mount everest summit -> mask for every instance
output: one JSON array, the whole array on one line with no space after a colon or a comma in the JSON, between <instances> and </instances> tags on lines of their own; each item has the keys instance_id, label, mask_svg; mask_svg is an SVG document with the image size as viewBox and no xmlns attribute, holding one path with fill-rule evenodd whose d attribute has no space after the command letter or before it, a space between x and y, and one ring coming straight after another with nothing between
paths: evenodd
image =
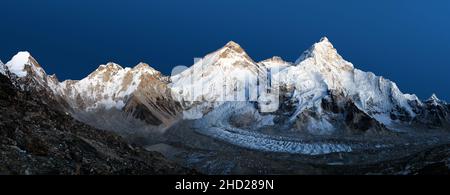
<instances>
[{"instance_id":1,"label":"mount everest summit","mask_svg":"<svg viewBox=\"0 0 450 195\"><path fill-rule=\"evenodd\" d=\"M343 59L326 36L300 55L296 62L287 62L277 56L256 63L239 44L231 41L221 48L199 59L191 67L178 67L173 75L166 76L144 63L140 63L134 67L130 68L113 63L101 65L84 79L59 81L55 75L48 75L35 59L27 52L20 52L5 64L0 63L0 73L7 76L19 90L35 92L43 101L52 100L52 106L84 123L97 128L116 132L128 139L134 141L147 137L157 137L180 127L192 129L202 135L241 147L265 151L310 154L323 154L354 151L354 147L345 144L322 142L315 143L305 142L305 137L314 137L314 139L362 136L377 136L390 137L398 133L433 129L446 131L450 129L450 105L434 96L424 102L414 95L402 93L395 83L383 77L357 69L353 64ZM149 143L158 143L161 138L156 138ZM169 136L162 139L171 141Z\"/></svg>"}]
</instances>

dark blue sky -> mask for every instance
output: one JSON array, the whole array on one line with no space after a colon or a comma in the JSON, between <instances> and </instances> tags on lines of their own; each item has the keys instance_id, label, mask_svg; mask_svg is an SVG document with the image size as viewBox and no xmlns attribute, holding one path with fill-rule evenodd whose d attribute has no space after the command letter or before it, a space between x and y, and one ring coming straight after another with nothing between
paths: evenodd
<instances>
[{"instance_id":1,"label":"dark blue sky","mask_svg":"<svg viewBox=\"0 0 450 195\"><path fill-rule=\"evenodd\" d=\"M304 1L220 0L161 0L157 1L145 0L82 0L72 1L50 0L0 0L0 59L6 62L19 50L28 50L42 64L48 73L56 73L60 79L80 79L92 71L100 64L113 61L124 66L133 66L141 61L146 62L167 75L174 65L191 65L194 57L199 57L221 47L229 40L234 40L244 47L251 57L257 61L277 55L293 62L306 49L323 36L327 36L342 55L360 69L382 75L396 82L403 92L416 93L421 98L426 98L434 92L443 99L450 100L449 80L450 72L450 1L413 1L409 0L369 1L353 0L331 1Z\"/></svg>"}]
</instances>

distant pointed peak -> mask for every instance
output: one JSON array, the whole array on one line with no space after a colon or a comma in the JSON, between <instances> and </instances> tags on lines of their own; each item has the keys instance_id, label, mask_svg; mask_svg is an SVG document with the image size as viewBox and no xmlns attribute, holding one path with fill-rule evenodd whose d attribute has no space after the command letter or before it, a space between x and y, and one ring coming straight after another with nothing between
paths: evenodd
<instances>
[{"instance_id":1,"label":"distant pointed peak","mask_svg":"<svg viewBox=\"0 0 450 195\"><path fill-rule=\"evenodd\" d=\"M330 43L329 39L325 36L321 38L319 42L324 43Z\"/></svg>"},{"instance_id":2,"label":"distant pointed peak","mask_svg":"<svg viewBox=\"0 0 450 195\"><path fill-rule=\"evenodd\" d=\"M443 101L439 99L435 93L434 92L426 102L430 103L434 105L435 105L443 103Z\"/></svg>"},{"instance_id":3,"label":"distant pointed peak","mask_svg":"<svg viewBox=\"0 0 450 195\"><path fill-rule=\"evenodd\" d=\"M227 47L239 47L241 46L237 43L231 40L232 41L230 41L224 46Z\"/></svg>"},{"instance_id":4,"label":"distant pointed peak","mask_svg":"<svg viewBox=\"0 0 450 195\"><path fill-rule=\"evenodd\" d=\"M335 53L336 51L333 45L329 40L327 37L323 37L318 41L320 42L316 42L313 46L312 49L316 52L332 50L334 50Z\"/></svg>"},{"instance_id":5,"label":"distant pointed peak","mask_svg":"<svg viewBox=\"0 0 450 195\"><path fill-rule=\"evenodd\" d=\"M317 42L311 46L308 50L304 51L301 56L297 59L295 63L297 64L306 59L312 57L323 60L328 61L338 60L342 59L342 58L327 37L322 37L319 42Z\"/></svg>"},{"instance_id":6,"label":"distant pointed peak","mask_svg":"<svg viewBox=\"0 0 450 195\"><path fill-rule=\"evenodd\" d=\"M143 62L141 62L139 63L134 67L133 66L133 70L142 71L146 71L151 74L155 74L160 72L158 71L152 67L148 64Z\"/></svg>"},{"instance_id":7,"label":"distant pointed peak","mask_svg":"<svg viewBox=\"0 0 450 195\"><path fill-rule=\"evenodd\" d=\"M429 98L427 101L430 101L439 102L440 100L434 92Z\"/></svg>"},{"instance_id":8,"label":"distant pointed peak","mask_svg":"<svg viewBox=\"0 0 450 195\"><path fill-rule=\"evenodd\" d=\"M230 41L222 48L227 49L228 49L238 53L245 53L244 49L237 43L233 41Z\"/></svg>"},{"instance_id":9,"label":"distant pointed peak","mask_svg":"<svg viewBox=\"0 0 450 195\"><path fill-rule=\"evenodd\" d=\"M142 62L138 63L135 67L134 65L133 69L152 69L154 68L150 67L150 65L146 63Z\"/></svg>"},{"instance_id":10,"label":"distant pointed peak","mask_svg":"<svg viewBox=\"0 0 450 195\"><path fill-rule=\"evenodd\" d=\"M430 99L435 100L439 100L439 99L435 93L433 93L430 98Z\"/></svg>"},{"instance_id":11,"label":"distant pointed peak","mask_svg":"<svg viewBox=\"0 0 450 195\"><path fill-rule=\"evenodd\" d=\"M243 59L249 63L255 64L253 63L255 63L248 55L240 45L233 41L229 41L226 45L212 53L210 54L218 57L218 59L235 59L233 60ZM207 56L210 55L209 53Z\"/></svg>"}]
</instances>

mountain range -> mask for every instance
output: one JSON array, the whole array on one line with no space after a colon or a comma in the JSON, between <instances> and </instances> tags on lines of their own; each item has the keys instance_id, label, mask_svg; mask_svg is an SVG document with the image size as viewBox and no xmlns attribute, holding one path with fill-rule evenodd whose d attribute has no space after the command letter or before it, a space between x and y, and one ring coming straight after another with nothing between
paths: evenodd
<instances>
[{"instance_id":1,"label":"mountain range","mask_svg":"<svg viewBox=\"0 0 450 195\"><path fill-rule=\"evenodd\" d=\"M296 62L288 62L277 56L258 62L254 61L239 44L231 41L221 48L198 59L191 67L176 67L171 75L165 75L143 62L131 68L121 66L112 62L102 65L83 79L59 81L55 75L48 75L35 58L28 52L20 52L5 64L0 62L0 73L7 77L18 90L34 94L54 109L67 114L79 121L95 128L115 132L132 143L152 144L171 139L163 135L179 127L194 129L199 134L236 146L259 151L314 155L354 151L355 147L349 144L331 143L311 143L305 139L333 139L363 136L392 137L398 134L434 130L447 132L450 128L450 104L437 98L434 94L428 100L420 100L416 95L403 93L395 83L381 76L360 70L341 56L325 36L300 55Z\"/></svg>"}]
</instances>

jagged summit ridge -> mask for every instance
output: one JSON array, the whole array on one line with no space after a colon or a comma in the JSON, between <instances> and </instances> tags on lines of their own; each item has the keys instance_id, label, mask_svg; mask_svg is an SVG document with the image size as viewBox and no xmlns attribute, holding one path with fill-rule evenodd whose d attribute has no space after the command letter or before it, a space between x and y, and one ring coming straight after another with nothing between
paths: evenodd
<instances>
[{"instance_id":1,"label":"jagged summit ridge","mask_svg":"<svg viewBox=\"0 0 450 195\"><path fill-rule=\"evenodd\" d=\"M103 64L98 67L93 73L104 72L112 73L116 73L123 70L124 71L130 71L130 70L135 72L138 71L143 71L152 74L157 74L161 72L157 71L148 64L143 62L138 63L138 64L131 68L129 67L123 67L120 65L116 63L112 62L108 62L107 64Z\"/></svg>"},{"instance_id":2,"label":"jagged summit ridge","mask_svg":"<svg viewBox=\"0 0 450 195\"><path fill-rule=\"evenodd\" d=\"M131 68L128 67L124 68L118 64L110 62L104 65L100 65L96 70L85 78L79 81L66 81L61 83L60 88L61 88L60 93L65 96L74 107L84 109L94 109L98 107L111 108L115 108L120 109L125 106L127 100L138 88L142 80L147 77L153 77L160 80L161 74L147 64L143 63L139 63L135 67ZM83 101L79 101L81 98Z\"/></svg>"},{"instance_id":3,"label":"jagged summit ridge","mask_svg":"<svg viewBox=\"0 0 450 195\"><path fill-rule=\"evenodd\" d=\"M116 63L112 62L108 62L108 63L100 65L98 68L98 69L102 69L106 68L109 69L120 70L124 68L120 65Z\"/></svg>"}]
</instances>

